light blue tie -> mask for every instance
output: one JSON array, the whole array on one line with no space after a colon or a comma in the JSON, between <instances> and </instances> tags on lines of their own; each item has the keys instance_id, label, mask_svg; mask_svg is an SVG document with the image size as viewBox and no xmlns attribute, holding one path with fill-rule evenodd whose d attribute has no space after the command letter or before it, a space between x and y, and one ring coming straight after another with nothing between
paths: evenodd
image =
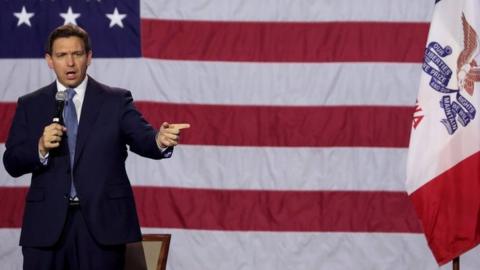
<instances>
[{"instance_id":1,"label":"light blue tie","mask_svg":"<svg viewBox=\"0 0 480 270\"><path fill-rule=\"evenodd\" d=\"M73 180L73 166L75 154L75 148L77 135L78 125L78 120L75 105L73 101L73 97L74 97L76 93L74 89L68 88L70 89L66 89L67 95L67 101L65 105L64 116L64 120L67 131L68 144L70 157L70 161L71 181L72 181L71 186L70 197L75 199L76 195L76 191Z\"/></svg>"}]
</instances>

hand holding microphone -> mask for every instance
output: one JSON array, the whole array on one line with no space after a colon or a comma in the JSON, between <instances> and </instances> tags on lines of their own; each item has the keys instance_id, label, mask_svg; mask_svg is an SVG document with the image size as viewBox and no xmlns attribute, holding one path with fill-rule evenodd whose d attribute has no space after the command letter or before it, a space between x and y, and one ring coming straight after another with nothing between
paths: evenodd
<instances>
[{"instance_id":1,"label":"hand holding microphone","mask_svg":"<svg viewBox=\"0 0 480 270\"><path fill-rule=\"evenodd\" d=\"M59 147L63 135L66 129L63 125L63 111L65 103L66 95L65 91L59 91L56 93L55 100L56 108L54 117L51 124L45 127L42 135L39 140L38 149L41 155L44 156L52 149Z\"/></svg>"},{"instance_id":2,"label":"hand holding microphone","mask_svg":"<svg viewBox=\"0 0 480 270\"><path fill-rule=\"evenodd\" d=\"M63 135L66 130L67 129L63 126L57 123L53 123L45 127L42 135L39 140L39 152L44 156L52 149L59 147Z\"/></svg>"}]
</instances>

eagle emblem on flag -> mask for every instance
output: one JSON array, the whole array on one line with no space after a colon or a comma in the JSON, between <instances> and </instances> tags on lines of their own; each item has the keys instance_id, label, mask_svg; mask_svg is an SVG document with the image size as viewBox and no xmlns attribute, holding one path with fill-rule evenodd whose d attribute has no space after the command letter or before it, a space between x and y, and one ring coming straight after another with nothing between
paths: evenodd
<instances>
[{"instance_id":1,"label":"eagle emblem on flag","mask_svg":"<svg viewBox=\"0 0 480 270\"><path fill-rule=\"evenodd\" d=\"M464 15L462 15L462 21L464 36L464 50L460 54L457 61L457 77L460 90L463 90L472 96L474 92L474 83L480 81L480 68L477 63L475 59L479 55L478 41L478 37L476 32L474 28L469 24Z\"/></svg>"},{"instance_id":2,"label":"eagle emblem on flag","mask_svg":"<svg viewBox=\"0 0 480 270\"><path fill-rule=\"evenodd\" d=\"M429 85L434 90L442 94L439 104L444 113L444 118L440 120L447 130L448 134L453 135L459 127L459 124L465 128L475 117L476 113L476 109L467 97L471 97L474 92L475 82L480 81L480 70L475 59L479 53L477 34L474 28L467 21L464 14L462 14L462 19L464 42L464 47L457 59L456 76L457 74L458 89L448 87L455 69L451 67L455 64L447 61L447 57L453 54L453 48L449 45L443 46L437 41L430 42L425 50L424 61L422 68L425 73L431 77ZM414 122L414 127L418 126L418 121Z\"/></svg>"}]
</instances>

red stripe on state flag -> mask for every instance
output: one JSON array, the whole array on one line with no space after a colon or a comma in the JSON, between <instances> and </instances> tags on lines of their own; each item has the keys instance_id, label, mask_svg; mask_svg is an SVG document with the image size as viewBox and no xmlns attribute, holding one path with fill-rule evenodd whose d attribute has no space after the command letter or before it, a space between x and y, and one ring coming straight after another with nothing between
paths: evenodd
<instances>
[{"instance_id":1,"label":"red stripe on state flag","mask_svg":"<svg viewBox=\"0 0 480 270\"><path fill-rule=\"evenodd\" d=\"M135 102L138 108L152 125L159 127L163 121L176 122L186 122L192 124L191 128L182 133L181 143L196 145L257 146L274 147L323 147L327 146L350 147L393 147L402 148L408 146L413 107L373 106L264 106L203 105L148 102ZM14 104L0 104L0 115L6 116L0 120L0 126L9 128L14 110ZM8 132L7 128L0 130L0 142L5 142Z\"/></svg>"},{"instance_id":2,"label":"red stripe on state flag","mask_svg":"<svg viewBox=\"0 0 480 270\"><path fill-rule=\"evenodd\" d=\"M258 231L293 231L304 232L308 231L329 232L399 232L418 233L422 230L405 192L386 192L378 191L366 192L344 191L274 191L252 190L225 190L174 188L134 187L135 196L140 220L143 227L156 227L213 230ZM0 196L3 208L0 212L0 227L19 227L21 223L21 216L26 188L0 188Z\"/></svg>"},{"instance_id":3,"label":"red stripe on state flag","mask_svg":"<svg viewBox=\"0 0 480 270\"><path fill-rule=\"evenodd\" d=\"M474 247L480 243L480 227L479 222L480 197L478 193L480 189L480 153L477 152L443 173L433 179L415 191L410 195L416 210L420 218L431 249L436 258L437 262L441 265L446 263Z\"/></svg>"},{"instance_id":4,"label":"red stripe on state flag","mask_svg":"<svg viewBox=\"0 0 480 270\"><path fill-rule=\"evenodd\" d=\"M184 60L227 61L270 62L402 62L417 63L422 61L429 23L377 22L230 22L142 19L141 23L142 31L142 56L150 58Z\"/></svg>"}]
</instances>

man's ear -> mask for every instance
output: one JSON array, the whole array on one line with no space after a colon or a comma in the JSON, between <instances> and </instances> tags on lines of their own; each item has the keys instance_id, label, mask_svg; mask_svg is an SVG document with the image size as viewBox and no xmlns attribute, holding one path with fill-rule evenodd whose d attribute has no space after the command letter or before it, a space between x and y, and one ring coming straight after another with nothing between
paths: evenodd
<instances>
[{"instance_id":1,"label":"man's ear","mask_svg":"<svg viewBox=\"0 0 480 270\"><path fill-rule=\"evenodd\" d=\"M88 67L91 63L92 57L93 53L92 55L92 50L90 50L87 54L87 65Z\"/></svg>"},{"instance_id":2,"label":"man's ear","mask_svg":"<svg viewBox=\"0 0 480 270\"><path fill-rule=\"evenodd\" d=\"M49 67L49 68L53 69L53 60L50 54L46 53L45 56L45 58Z\"/></svg>"}]
</instances>

